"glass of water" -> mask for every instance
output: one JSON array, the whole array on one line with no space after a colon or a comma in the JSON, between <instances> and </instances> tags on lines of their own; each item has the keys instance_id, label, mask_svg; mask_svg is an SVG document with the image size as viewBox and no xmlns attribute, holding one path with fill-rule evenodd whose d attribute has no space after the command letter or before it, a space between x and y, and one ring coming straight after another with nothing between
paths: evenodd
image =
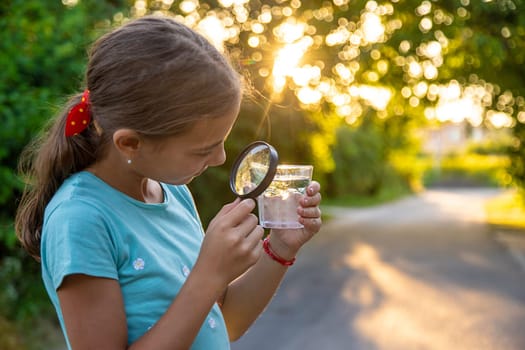
<instances>
[{"instance_id":1,"label":"glass of water","mask_svg":"<svg viewBox=\"0 0 525 350\"><path fill-rule=\"evenodd\" d=\"M300 200L304 195L307 187L312 179L313 165L278 165L275 176L267 189L257 198L260 224L265 228L294 229L303 228L303 225L299 223L297 209L300 205Z\"/></svg>"}]
</instances>

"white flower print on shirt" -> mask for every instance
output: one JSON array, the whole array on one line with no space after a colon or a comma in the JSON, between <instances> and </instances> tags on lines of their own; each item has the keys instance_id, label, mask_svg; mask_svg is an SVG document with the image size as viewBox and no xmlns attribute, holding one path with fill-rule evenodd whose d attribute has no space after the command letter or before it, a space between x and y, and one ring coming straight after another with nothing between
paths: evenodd
<instances>
[{"instance_id":1,"label":"white flower print on shirt","mask_svg":"<svg viewBox=\"0 0 525 350\"><path fill-rule=\"evenodd\" d=\"M216 328L217 324L214 318L212 317L211 316L208 320L208 324L211 329L212 329Z\"/></svg>"},{"instance_id":2,"label":"white flower print on shirt","mask_svg":"<svg viewBox=\"0 0 525 350\"><path fill-rule=\"evenodd\" d=\"M145 266L145 262L144 259L140 258L138 258L133 261L133 268L138 271L139 270L143 270Z\"/></svg>"},{"instance_id":3,"label":"white flower print on shirt","mask_svg":"<svg viewBox=\"0 0 525 350\"><path fill-rule=\"evenodd\" d=\"M188 266L184 265L182 268L182 272L184 276L184 277L188 277L189 273L190 275L190 270Z\"/></svg>"}]
</instances>

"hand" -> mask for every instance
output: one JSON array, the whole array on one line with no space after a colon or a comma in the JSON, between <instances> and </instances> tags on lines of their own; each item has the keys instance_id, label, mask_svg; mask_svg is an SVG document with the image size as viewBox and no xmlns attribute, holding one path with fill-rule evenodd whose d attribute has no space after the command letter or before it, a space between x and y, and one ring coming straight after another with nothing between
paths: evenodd
<instances>
[{"instance_id":1,"label":"hand","mask_svg":"<svg viewBox=\"0 0 525 350\"><path fill-rule=\"evenodd\" d=\"M196 265L205 270L210 276L210 281L216 281L224 287L243 273L259 259L262 249L261 241L264 231L262 227L258 225L258 218L252 212L255 207L255 203L253 199L237 200L224 206L209 224Z\"/></svg>"},{"instance_id":2,"label":"hand","mask_svg":"<svg viewBox=\"0 0 525 350\"><path fill-rule=\"evenodd\" d=\"M300 201L300 206L297 210L299 216L299 222L305 227L302 229L272 229L270 237L270 243L274 251L280 256L286 259L291 259L296 255L301 246L305 244L309 240L320 230L322 224L321 215L321 211L319 207L321 201L320 184L313 180L306 189L306 193Z\"/></svg>"}]
</instances>

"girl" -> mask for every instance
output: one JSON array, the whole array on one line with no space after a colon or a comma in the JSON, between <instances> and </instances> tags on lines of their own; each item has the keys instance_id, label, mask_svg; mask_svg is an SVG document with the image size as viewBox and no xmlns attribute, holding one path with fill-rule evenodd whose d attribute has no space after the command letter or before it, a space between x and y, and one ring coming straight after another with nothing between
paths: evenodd
<instances>
[{"instance_id":1,"label":"girl","mask_svg":"<svg viewBox=\"0 0 525 350\"><path fill-rule=\"evenodd\" d=\"M55 306L69 349L229 349L229 341L240 337L267 305L300 247L320 230L320 185L314 181L310 184L298 210L304 230L273 230L263 246L263 230L252 213L254 200L237 200L224 206L210 223L205 235L187 184L209 167L224 164L224 143L237 117L241 99L241 80L222 55L200 35L169 18L145 17L133 21L100 38L91 49L86 76L87 89L71 100L42 141L31 160L28 174L34 183L25 192L16 217L16 230L25 249L41 262L44 285Z\"/></svg>"}]
</instances>

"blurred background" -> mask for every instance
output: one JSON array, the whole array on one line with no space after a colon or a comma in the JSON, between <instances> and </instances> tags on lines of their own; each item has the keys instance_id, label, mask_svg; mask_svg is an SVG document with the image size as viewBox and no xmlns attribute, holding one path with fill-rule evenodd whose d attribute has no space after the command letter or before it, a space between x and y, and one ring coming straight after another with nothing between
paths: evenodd
<instances>
[{"instance_id":1,"label":"blurred background","mask_svg":"<svg viewBox=\"0 0 525 350\"><path fill-rule=\"evenodd\" d=\"M205 225L222 205L234 198L227 189L231 162L246 144L259 139L271 143L279 152L281 163L314 164L314 178L322 184L327 223L338 218L332 208L359 208L380 205L443 188L489 188L493 190L480 207L491 226L519 232L525 227L524 200L525 172L525 3L520 0L423 0L336 0L328 1L298 0L135 0L5 0L0 3L0 184L0 349L47 349L63 343L56 331L56 317L40 281L39 266L21 250L16 240L12 223L23 184L16 171L18 158L23 148L54 115L69 95L82 91L87 48L98 36L133 18L154 13L168 14L201 32L230 57L232 62L246 79L247 92L238 121L226 145L228 160L224 166L210 169L191 185Z\"/></svg>"}]
</instances>

